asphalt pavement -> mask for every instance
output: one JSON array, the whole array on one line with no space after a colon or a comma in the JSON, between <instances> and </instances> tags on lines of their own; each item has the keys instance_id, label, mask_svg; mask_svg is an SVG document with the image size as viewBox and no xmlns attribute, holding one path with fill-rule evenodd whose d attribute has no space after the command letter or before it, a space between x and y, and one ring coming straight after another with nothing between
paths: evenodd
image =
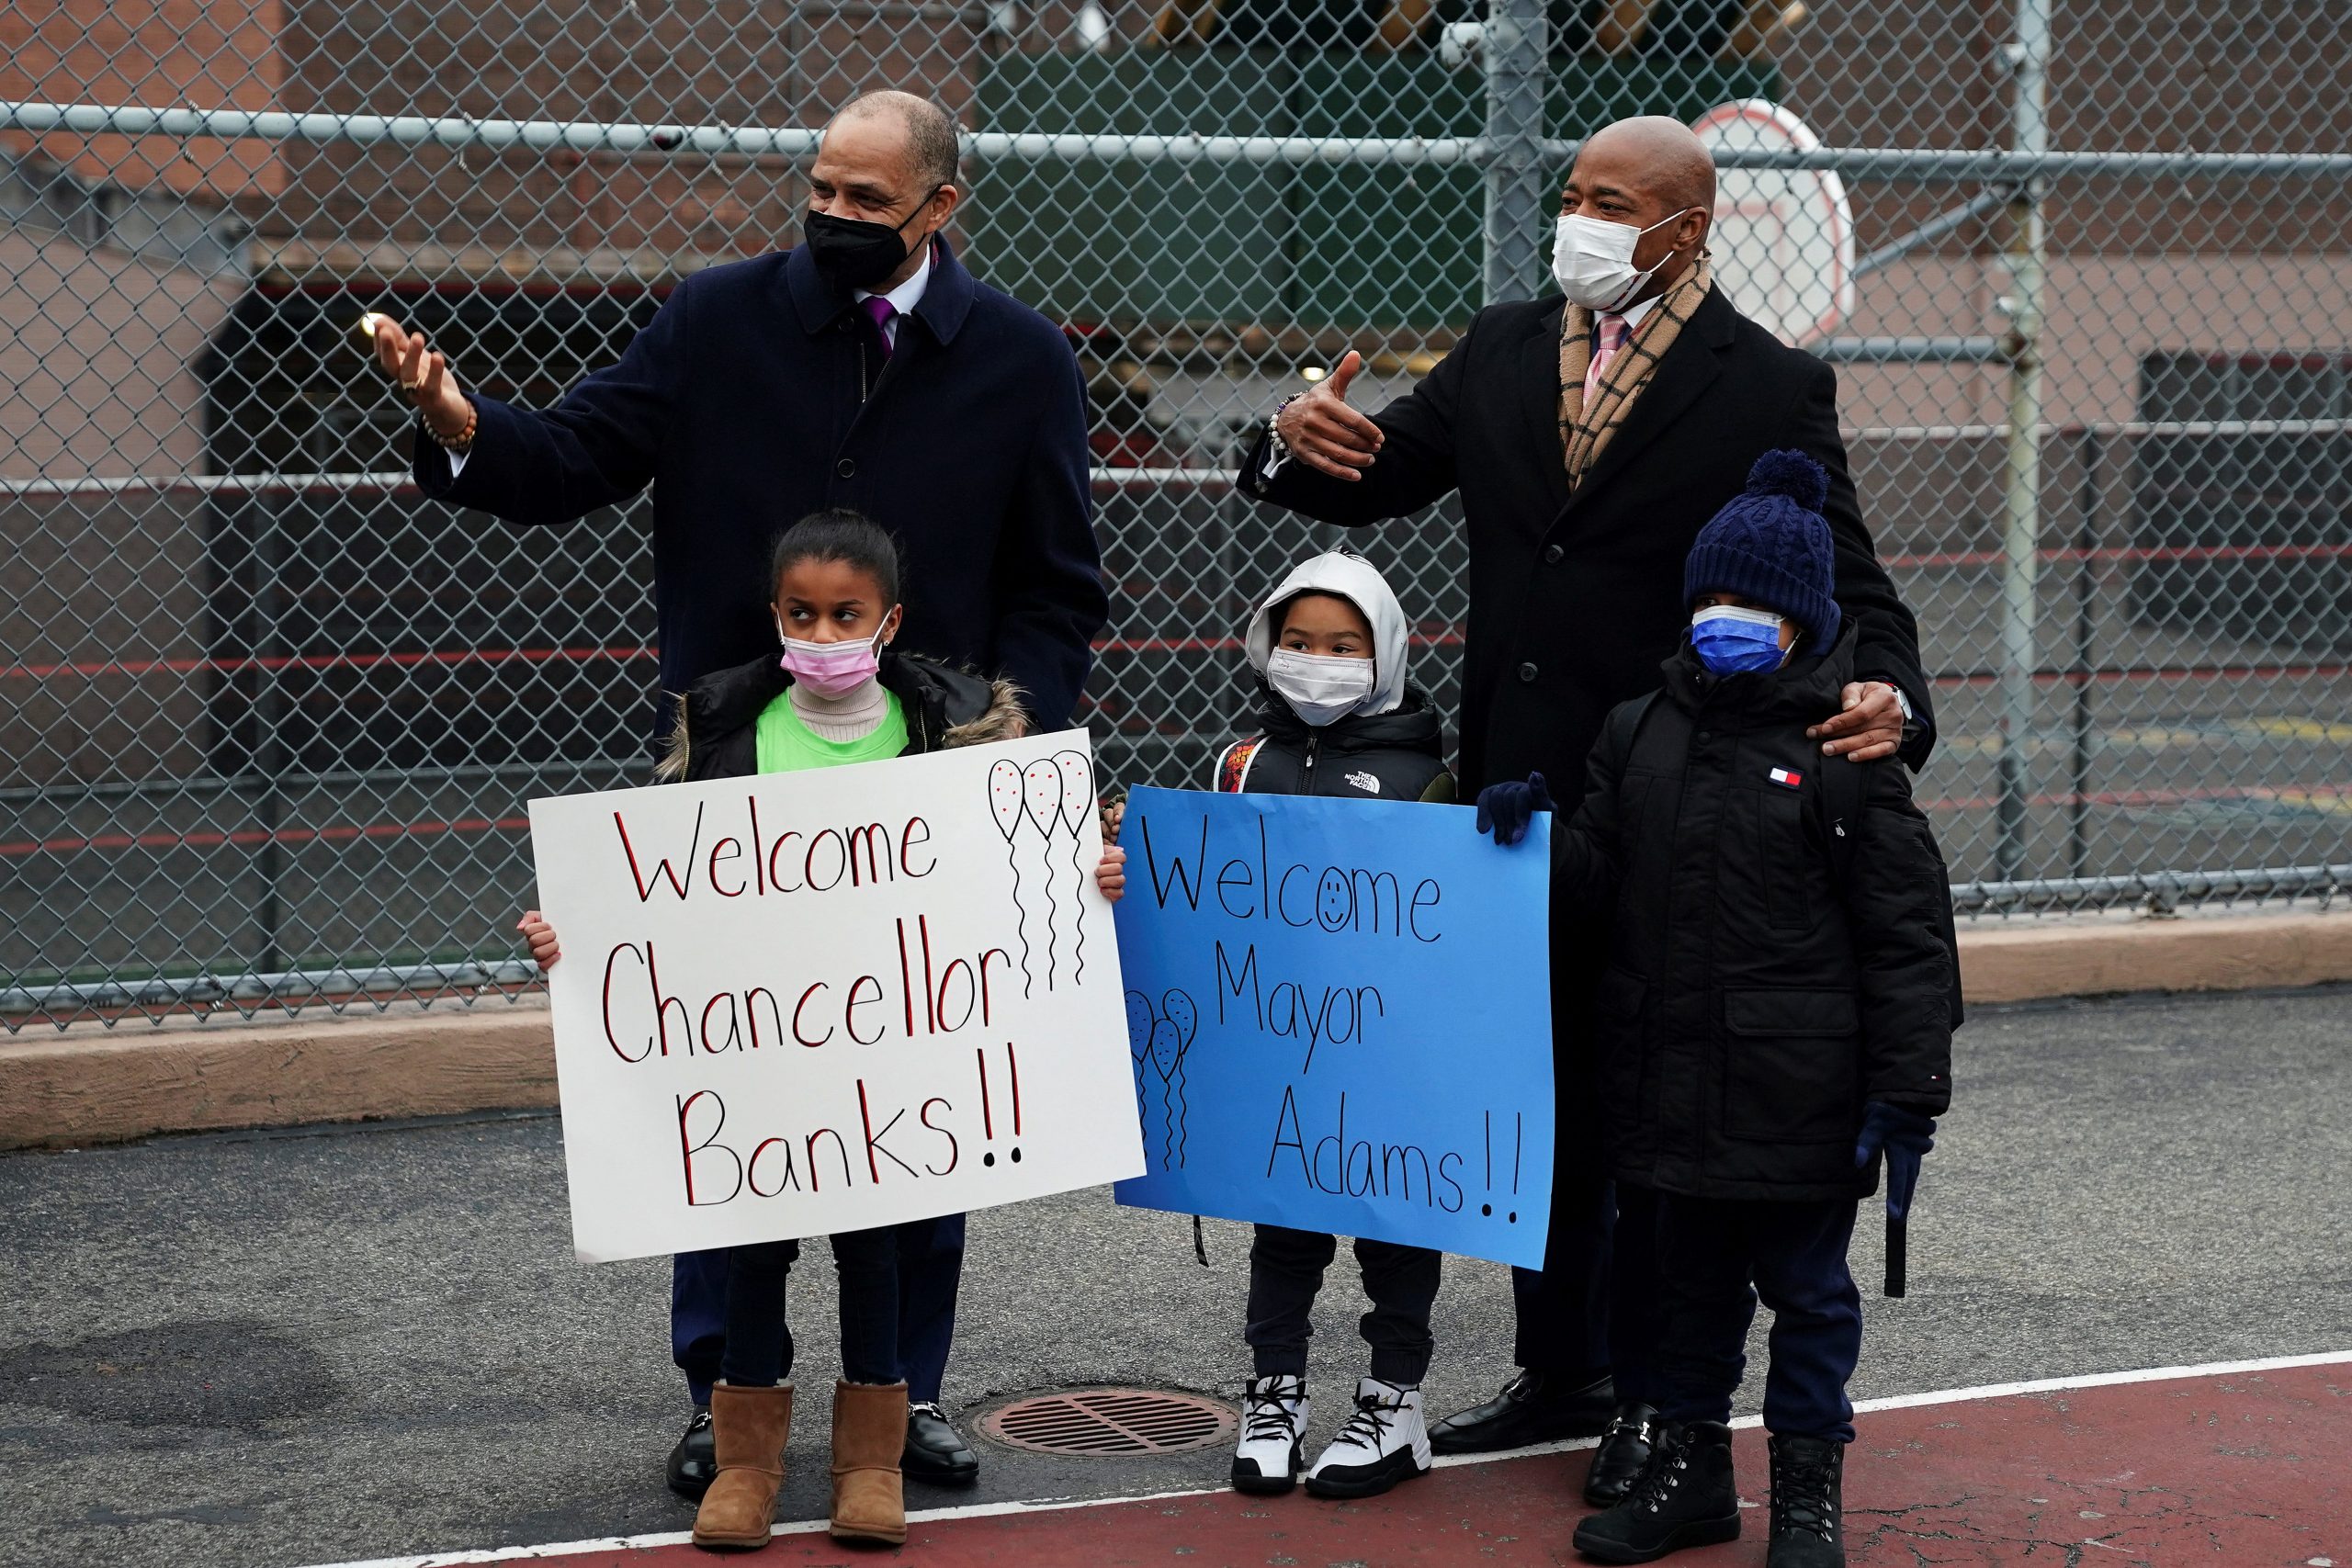
<instances>
[{"instance_id":1,"label":"asphalt pavement","mask_svg":"<svg viewBox=\"0 0 2352 1568\"><path fill-rule=\"evenodd\" d=\"M0 1563L288 1564L684 1529L692 1514L661 1487L659 1464L686 1406L666 1353L663 1264L579 1265L571 1258L557 1122L537 1116L178 1138L119 1148L0 1156ZM2352 1347L2352 1215L2335 1189L2352 1162L2352 987L2301 992L1978 1010L1956 1050L1958 1096L1913 1214L1910 1298L1878 1300L1877 1227L1865 1224L1855 1271L1873 1292L1856 1397ZM967 1417L1018 1392L1109 1382L1238 1393L1246 1229L1212 1221L1203 1270L1182 1217L1122 1211L1093 1190L976 1215L949 1402ZM910 1492L913 1505L1160 1491L1217 1482L1222 1451L1145 1461L1053 1460L988 1448L977 1493ZM1484 1395L1509 1372L1511 1327L1505 1270L1450 1260L1427 1398L1436 1413ZM835 1360L829 1272L816 1247L795 1300L808 1409L795 1434L783 1517L822 1514L825 1391ZM1351 1329L1359 1300L1344 1255L1327 1289L1314 1371L1326 1431L1363 1360Z\"/></svg>"}]
</instances>

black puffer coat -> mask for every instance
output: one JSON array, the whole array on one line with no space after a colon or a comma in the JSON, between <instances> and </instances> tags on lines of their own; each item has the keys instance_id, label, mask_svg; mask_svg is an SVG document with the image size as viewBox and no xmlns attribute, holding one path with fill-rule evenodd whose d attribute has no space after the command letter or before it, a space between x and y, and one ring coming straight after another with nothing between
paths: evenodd
<instances>
[{"instance_id":1,"label":"black puffer coat","mask_svg":"<svg viewBox=\"0 0 2352 1568\"><path fill-rule=\"evenodd\" d=\"M1259 793L1452 803L1456 797L1454 782L1442 759L1442 728L1424 695L1408 686L1401 707L1381 715L1346 716L1319 728L1306 725L1285 702L1261 684L1256 713L1261 734L1229 746L1216 762L1212 787L1224 793Z\"/></svg>"},{"instance_id":2,"label":"black puffer coat","mask_svg":"<svg viewBox=\"0 0 2352 1568\"><path fill-rule=\"evenodd\" d=\"M1950 1104L1951 1036L1961 1017L1947 870L1902 766L1826 760L1804 729L1838 707L1840 687L1853 677L1851 626L1829 654L1777 671L1715 678L1686 646L1665 664L1664 691L1612 710L1592 751L1583 803L1554 840L1558 894L1611 908L1610 963L1598 993L1600 1097L1611 1175L1623 1181L1679 1194L1714 1199L1812 1201L1860 1196L1875 1188L1876 1168L1856 1172L1851 1156L1865 1101L1883 1100L1932 1116Z\"/></svg>"},{"instance_id":3,"label":"black puffer coat","mask_svg":"<svg viewBox=\"0 0 2352 1568\"><path fill-rule=\"evenodd\" d=\"M774 655L707 676L691 686L681 700L656 776L662 783L749 776L757 773L756 730L761 712L793 683ZM901 703L910 739L902 756L1016 738L1023 722L1019 691L1009 681L990 680L924 657L884 652L877 678Z\"/></svg>"}]
</instances>

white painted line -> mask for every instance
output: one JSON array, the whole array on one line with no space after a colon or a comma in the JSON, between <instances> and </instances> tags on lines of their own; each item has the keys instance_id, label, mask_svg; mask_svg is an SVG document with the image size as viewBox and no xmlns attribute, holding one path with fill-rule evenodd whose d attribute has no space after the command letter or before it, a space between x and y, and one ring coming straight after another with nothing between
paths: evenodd
<instances>
[{"instance_id":1,"label":"white painted line","mask_svg":"<svg viewBox=\"0 0 2352 1568\"><path fill-rule=\"evenodd\" d=\"M1853 1405L1857 1415L2101 1387L2253 1373L2319 1365L2352 1364L2352 1349L2331 1352L2007 1382L1862 1401ZM689 1544L690 1531L673 1531L530 1546L476 1550L339 1562L319 1568L458 1568L462 1565L561 1557L598 1551L629 1551ZM1028 1499L909 1511L909 1523L1011 1516L1035 1512L1063 1511L1216 1495L1228 1490L1222 1485L1140 1494L1080 1498ZM1598 1438L1581 1438L1532 1446L1497 1453L1437 1457L1437 1469L1482 1464L1594 1448ZM827 1527L824 1519L777 1523L775 1535L817 1534ZM1760 1427L1760 1416L1748 1415L1731 1423L1736 1428Z\"/></svg>"}]
</instances>

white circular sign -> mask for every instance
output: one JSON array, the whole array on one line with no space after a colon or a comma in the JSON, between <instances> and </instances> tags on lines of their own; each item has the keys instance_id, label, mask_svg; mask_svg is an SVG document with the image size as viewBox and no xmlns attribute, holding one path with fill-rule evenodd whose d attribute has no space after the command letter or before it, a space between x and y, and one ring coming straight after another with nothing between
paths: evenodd
<instances>
[{"instance_id":1,"label":"white circular sign","mask_svg":"<svg viewBox=\"0 0 2352 1568\"><path fill-rule=\"evenodd\" d=\"M1791 344L1802 345L1828 335L1853 310L1855 252L1851 209L1842 178L1831 170L1720 170L1711 246L1715 280L1740 311ZM1822 142L1794 114L1766 100L1747 98L1713 109L1694 122L1692 130L1709 149L1815 150Z\"/></svg>"}]
</instances>

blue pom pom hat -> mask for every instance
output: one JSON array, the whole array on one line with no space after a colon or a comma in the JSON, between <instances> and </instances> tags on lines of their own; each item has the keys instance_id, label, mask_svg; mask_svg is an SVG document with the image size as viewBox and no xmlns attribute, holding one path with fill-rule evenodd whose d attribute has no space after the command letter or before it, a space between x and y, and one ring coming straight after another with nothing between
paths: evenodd
<instances>
[{"instance_id":1,"label":"blue pom pom hat","mask_svg":"<svg viewBox=\"0 0 2352 1568\"><path fill-rule=\"evenodd\" d=\"M1834 596L1834 546L1822 512L1829 479L1821 465L1801 451L1776 448L1763 453L1753 465L1745 489L1717 513L1700 533L1686 560L1685 606L1705 592L1726 592L1750 600L1797 622L1813 651L1824 651L1838 640L1842 616Z\"/></svg>"}]
</instances>

